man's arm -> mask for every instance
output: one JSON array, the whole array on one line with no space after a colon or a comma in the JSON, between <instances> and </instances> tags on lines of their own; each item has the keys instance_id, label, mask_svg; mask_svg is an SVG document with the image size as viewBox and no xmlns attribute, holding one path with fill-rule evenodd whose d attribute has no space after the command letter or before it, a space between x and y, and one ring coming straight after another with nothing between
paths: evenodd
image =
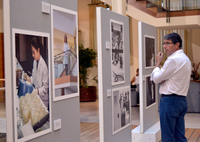
<instances>
[{"instance_id":1,"label":"man's arm","mask_svg":"<svg viewBox=\"0 0 200 142\"><path fill-rule=\"evenodd\" d=\"M156 56L156 67L159 67L160 69L160 65L163 59L163 53L159 52Z\"/></svg>"},{"instance_id":2,"label":"man's arm","mask_svg":"<svg viewBox=\"0 0 200 142\"><path fill-rule=\"evenodd\" d=\"M155 81L153 82L157 84L159 83L162 83L167 80L172 76L174 72L176 67L176 63L175 60L171 59L167 59L164 64L164 65L161 69L158 67L156 67L153 71L151 75L151 80ZM161 64L156 64L159 65Z\"/></svg>"},{"instance_id":3,"label":"man's arm","mask_svg":"<svg viewBox=\"0 0 200 142\"><path fill-rule=\"evenodd\" d=\"M134 76L131 81L131 85L134 81L135 83L135 76Z\"/></svg>"}]
</instances>

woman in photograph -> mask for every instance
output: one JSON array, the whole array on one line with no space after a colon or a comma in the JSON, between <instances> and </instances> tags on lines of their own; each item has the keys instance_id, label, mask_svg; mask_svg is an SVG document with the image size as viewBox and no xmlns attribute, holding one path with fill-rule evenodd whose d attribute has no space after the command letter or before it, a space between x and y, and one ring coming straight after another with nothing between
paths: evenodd
<instances>
[{"instance_id":1,"label":"woman in photograph","mask_svg":"<svg viewBox=\"0 0 200 142\"><path fill-rule=\"evenodd\" d=\"M46 107L48 108L49 102L49 96L48 92L49 86L49 82L48 69L46 64L44 60L41 55L41 49L42 45L38 37L33 37L31 41L31 44L32 56L34 59L33 64L32 75L30 78L25 72L24 76L24 80L26 80L30 82L30 83L34 85L34 86L37 91L37 93L40 97Z\"/></svg>"},{"instance_id":2,"label":"woman in photograph","mask_svg":"<svg viewBox=\"0 0 200 142\"><path fill-rule=\"evenodd\" d=\"M68 63L69 65L68 61L69 57L68 59L68 50L70 49L69 46L67 39L67 35L65 33L64 39L63 52L64 52L63 59L63 63L65 66L66 75L69 75L69 66Z\"/></svg>"}]
</instances>

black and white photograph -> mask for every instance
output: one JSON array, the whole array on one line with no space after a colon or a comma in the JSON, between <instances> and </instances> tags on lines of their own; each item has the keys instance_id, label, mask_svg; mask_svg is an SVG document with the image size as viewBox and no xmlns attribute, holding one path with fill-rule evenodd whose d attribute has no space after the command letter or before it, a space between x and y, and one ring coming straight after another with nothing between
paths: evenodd
<instances>
[{"instance_id":1,"label":"black and white photograph","mask_svg":"<svg viewBox=\"0 0 200 142\"><path fill-rule=\"evenodd\" d=\"M110 29L111 29L110 33L111 47L112 47L111 52L111 69L112 81L112 85L115 85L120 84L125 82L125 77L124 60L124 30L123 23L117 22L119 21L110 20Z\"/></svg>"},{"instance_id":2,"label":"black and white photograph","mask_svg":"<svg viewBox=\"0 0 200 142\"><path fill-rule=\"evenodd\" d=\"M113 134L114 134L120 131L126 127L130 125L130 93L130 88L128 85L127 87L123 87L115 89L112 90L112 102L113 122Z\"/></svg>"},{"instance_id":3,"label":"black and white photograph","mask_svg":"<svg viewBox=\"0 0 200 142\"><path fill-rule=\"evenodd\" d=\"M146 79L146 88L145 86L146 90L146 108L148 108L153 105L156 101L155 88L155 83L154 82L150 80L150 76L147 76Z\"/></svg>"},{"instance_id":4,"label":"black and white photograph","mask_svg":"<svg viewBox=\"0 0 200 142\"><path fill-rule=\"evenodd\" d=\"M155 37L145 36L145 66L146 70L148 68L154 68L155 66Z\"/></svg>"},{"instance_id":5,"label":"black and white photograph","mask_svg":"<svg viewBox=\"0 0 200 142\"><path fill-rule=\"evenodd\" d=\"M54 66L53 74L54 78L53 83L54 81L53 90L54 88L53 96L53 100L56 101L78 96L78 70L77 41L77 12L59 7L53 5L51 6L52 18L52 51L53 56L52 60L52 63Z\"/></svg>"},{"instance_id":6,"label":"black and white photograph","mask_svg":"<svg viewBox=\"0 0 200 142\"><path fill-rule=\"evenodd\" d=\"M49 56L50 50L49 33L44 33L17 29L13 29L13 52L12 56L13 64L13 90L14 106L15 140L18 142L23 142L37 137L45 134L52 131L51 120L51 88L51 77L50 60Z\"/></svg>"}]
</instances>

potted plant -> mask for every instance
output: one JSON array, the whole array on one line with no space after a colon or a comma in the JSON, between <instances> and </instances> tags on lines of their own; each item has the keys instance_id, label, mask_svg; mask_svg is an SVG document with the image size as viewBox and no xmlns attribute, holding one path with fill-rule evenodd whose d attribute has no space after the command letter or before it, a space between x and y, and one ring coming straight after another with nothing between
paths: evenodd
<instances>
[{"instance_id":1,"label":"potted plant","mask_svg":"<svg viewBox=\"0 0 200 142\"><path fill-rule=\"evenodd\" d=\"M95 101L96 99L96 86L88 86L88 82L89 77L88 73L88 69L93 67L96 66L95 62L97 55L97 53L92 49L86 48L81 44L79 47L79 65L80 83L80 101ZM91 80L95 80L93 81L97 82L97 76L96 76Z\"/></svg>"}]
</instances>

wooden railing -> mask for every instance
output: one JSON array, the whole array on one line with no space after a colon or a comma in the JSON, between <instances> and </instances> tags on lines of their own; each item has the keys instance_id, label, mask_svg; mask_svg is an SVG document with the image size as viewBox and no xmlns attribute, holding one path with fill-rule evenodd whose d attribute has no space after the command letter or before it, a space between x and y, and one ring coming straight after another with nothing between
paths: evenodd
<instances>
[{"instance_id":1,"label":"wooden railing","mask_svg":"<svg viewBox=\"0 0 200 142\"><path fill-rule=\"evenodd\" d=\"M192 10L196 10L200 9L200 0L146 0L149 2L153 4L163 8L166 9L167 9L167 6L169 2L170 11L181 11Z\"/></svg>"},{"instance_id":2,"label":"wooden railing","mask_svg":"<svg viewBox=\"0 0 200 142\"><path fill-rule=\"evenodd\" d=\"M5 87L4 84L2 88L0 85L0 91L4 91L5 89ZM5 79L0 79L0 82L5 82Z\"/></svg>"},{"instance_id":3,"label":"wooden railing","mask_svg":"<svg viewBox=\"0 0 200 142\"><path fill-rule=\"evenodd\" d=\"M195 10L200 10L200 0L170 0L169 1L170 5L170 11L180 11ZM166 0L136 0L136 1L147 1L148 3L152 3L147 5L148 8L148 5L151 7L152 6L151 4L153 4L154 5L160 7L164 8L162 9L167 9L167 2L165 2L169 0ZM129 5L129 3L133 3L133 1L135 1L135 0L127 0L126 1Z\"/></svg>"},{"instance_id":4,"label":"wooden railing","mask_svg":"<svg viewBox=\"0 0 200 142\"><path fill-rule=\"evenodd\" d=\"M128 5L131 5L137 8L150 15L158 18L165 17L166 17L166 22L169 23L170 23L170 17L183 16L187 16L200 15L200 0L128 0L126 1ZM156 8L156 12L154 9L153 13L150 9L153 9L151 8Z\"/></svg>"}]
</instances>

